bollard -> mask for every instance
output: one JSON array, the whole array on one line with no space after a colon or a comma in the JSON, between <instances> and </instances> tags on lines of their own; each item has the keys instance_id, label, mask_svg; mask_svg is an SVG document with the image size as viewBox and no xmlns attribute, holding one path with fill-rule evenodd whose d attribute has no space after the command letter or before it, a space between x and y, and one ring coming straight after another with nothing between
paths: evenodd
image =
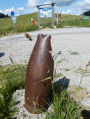
<instances>
[{"instance_id":1,"label":"bollard","mask_svg":"<svg viewBox=\"0 0 90 119\"><path fill-rule=\"evenodd\" d=\"M31 25L34 25L34 21L35 20L31 19Z\"/></svg>"},{"instance_id":2,"label":"bollard","mask_svg":"<svg viewBox=\"0 0 90 119\"><path fill-rule=\"evenodd\" d=\"M51 55L52 54L48 52L51 51L52 51L51 44L50 42L51 36L47 35L39 34L35 45L31 55L31 57L29 61L26 74L25 87L25 105L24 105L27 111L29 111L31 113L36 114L34 113L39 113L43 111L46 111L48 104L47 105L49 98L50 100L50 95L52 87L53 74L54 63L53 59Z\"/></svg>"}]
</instances>

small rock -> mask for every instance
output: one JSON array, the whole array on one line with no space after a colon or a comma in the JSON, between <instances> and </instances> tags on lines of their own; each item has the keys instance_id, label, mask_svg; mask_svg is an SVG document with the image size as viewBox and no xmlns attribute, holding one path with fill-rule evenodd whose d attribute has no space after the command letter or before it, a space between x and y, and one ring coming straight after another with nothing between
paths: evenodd
<instances>
[{"instance_id":1,"label":"small rock","mask_svg":"<svg viewBox=\"0 0 90 119\"><path fill-rule=\"evenodd\" d=\"M90 94L88 94L88 96L87 94L81 102L81 104L85 106L85 107L89 107L90 109L90 96L89 98Z\"/></svg>"}]
</instances>

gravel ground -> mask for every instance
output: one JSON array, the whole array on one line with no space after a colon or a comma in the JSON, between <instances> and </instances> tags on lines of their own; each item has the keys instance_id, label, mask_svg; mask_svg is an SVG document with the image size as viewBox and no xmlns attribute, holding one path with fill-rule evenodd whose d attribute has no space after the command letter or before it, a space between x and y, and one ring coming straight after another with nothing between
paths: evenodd
<instances>
[{"instance_id":1,"label":"gravel ground","mask_svg":"<svg viewBox=\"0 0 90 119\"><path fill-rule=\"evenodd\" d=\"M47 29L33 32L29 32L29 33L32 37L33 41L29 41L24 35L24 33L16 35L0 38L0 65L7 65L12 64L11 59L10 61L11 57L15 65L16 64L24 64L28 62L29 58L36 41L36 38L39 33L46 34L50 34L52 37L51 41L53 53L52 54L53 56L56 55L56 57L54 57L55 63L55 67L57 74L60 74L60 77L57 76L56 80L58 81L59 80L64 78L62 77L66 77L64 81L68 82L69 86L77 86L80 84L81 78L82 80L80 87L81 86L86 89L87 89L87 92L90 93L90 66L89 64L87 68L86 66L90 60L90 28L63 28L61 29ZM59 53L58 55L59 51L61 51L62 55L60 54ZM89 105L90 103L90 97L89 99Z\"/></svg>"},{"instance_id":2,"label":"gravel ground","mask_svg":"<svg viewBox=\"0 0 90 119\"><path fill-rule=\"evenodd\" d=\"M24 107L24 100L25 90L18 90L13 94L13 98L15 99L15 107L14 107L17 111L13 117L11 118L16 119L45 119L47 113L50 113L48 114L53 113L53 104L50 104L50 105L47 111L45 112L43 112L39 114L32 114L27 111Z\"/></svg>"}]
</instances>

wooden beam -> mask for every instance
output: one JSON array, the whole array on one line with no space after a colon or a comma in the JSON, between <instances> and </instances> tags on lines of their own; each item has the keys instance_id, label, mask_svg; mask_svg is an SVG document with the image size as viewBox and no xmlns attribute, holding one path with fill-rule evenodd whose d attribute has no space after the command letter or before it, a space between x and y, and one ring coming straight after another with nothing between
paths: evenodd
<instances>
[{"instance_id":1,"label":"wooden beam","mask_svg":"<svg viewBox=\"0 0 90 119\"><path fill-rule=\"evenodd\" d=\"M49 4L37 5L36 7L44 6L49 5L53 5L57 3L53 2Z\"/></svg>"}]
</instances>

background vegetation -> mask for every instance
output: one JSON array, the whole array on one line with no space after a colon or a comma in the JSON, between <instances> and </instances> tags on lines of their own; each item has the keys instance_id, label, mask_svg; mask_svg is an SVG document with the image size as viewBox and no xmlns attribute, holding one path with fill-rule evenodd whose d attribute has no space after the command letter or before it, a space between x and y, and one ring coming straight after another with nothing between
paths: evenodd
<instances>
[{"instance_id":1,"label":"background vegetation","mask_svg":"<svg viewBox=\"0 0 90 119\"><path fill-rule=\"evenodd\" d=\"M0 18L4 18L9 17L8 14L6 15L2 13L0 13Z\"/></svg>"},{"instance_id":2,"label":"background vegetation","mask_svg":"<svg viewBox=\"0 0 90 119\"><path fill-rule=\"evenodd\" d=\"M90 10L83 13L85 16L90 16Z\"/></svg>"},{"instance_id":3,"label":"background vegetation","mask_svg":"<svg viewBox=\"0 0 90 119\"><path fill-rule=\"evenodd\" d=\"M33 14L29 14L18 16L17 18L16 25L16 29L14 29L13 24L13 22L11 18L1 18L0 21L0 35L4 34L2 35L4 35L8 33L18 32L22 32L33 31L38 29L38 13L31 13ZM79 16L75 15L69 15L63 14L62 17L62 24L60 24L60 17L59 19L59 23L57 26L57 16L55 13L55 25L58 27L72 26L83 27L90 27L90 24L89 17L88 15L88 20L82 20L82 19L83 16L79 15L81 16L77 15ZM48 27L52 27L51 22L51 18L46 18L48 19L43 18L41 20L40 18L40 23L42 26L42 28ZM34 20L34 24L36 24L32 26L31 23L31 18L35 19Z\"/></svg>"}]
</instances>

